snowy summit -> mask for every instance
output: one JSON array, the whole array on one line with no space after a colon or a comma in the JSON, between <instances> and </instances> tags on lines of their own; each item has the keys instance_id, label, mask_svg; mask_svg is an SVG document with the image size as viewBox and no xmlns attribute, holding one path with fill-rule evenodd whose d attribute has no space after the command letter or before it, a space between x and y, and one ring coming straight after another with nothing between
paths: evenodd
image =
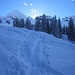
<instances>
[{"instance_id":1,"label":"snowy summit","mask_svg":"<svg viewBox=\"0 0 75 75\"><path fill-rule=\"evenodd\" d=\"M22 18L26 19L27 17L21 12L17 10L15 10L13 11L9 13L8 13L6 17L9 17L22 19Z\"/></svg>"}]
</instances>

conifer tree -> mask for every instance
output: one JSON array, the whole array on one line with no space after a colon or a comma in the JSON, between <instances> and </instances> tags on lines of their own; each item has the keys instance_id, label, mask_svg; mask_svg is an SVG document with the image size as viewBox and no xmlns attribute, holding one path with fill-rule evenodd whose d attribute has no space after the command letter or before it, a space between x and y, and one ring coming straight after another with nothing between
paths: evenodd
<instances>
[{"instance_id":1,"label":"conifer tree","mask_svg":"<svg viewBox=\"0 0 75 75\"><path fill-rule=\"evenodd\" d=\"M43 32L47 32L46 22L46 18L45 14L43 14L42 19L42 24L41 28Z\"/></svg>"},{"instance_id":2,"label":"conifer tree","mask_svg":"<svg viewBox=\"0 0 75 75\"><path fill-rule=\"evenodd\" d=\"M36 32L37 31L41 31L41 26L40 19L38 17L36 20L35 27Z\"/></svg>"},{"instance_id":3,"label":"conifer tree","mask_svg":"<svg viewBox=\"0 0 75 75\"><path fill-rule=\"evenodd\" d=\"M49 21L48 18L46 22L47 29L47 33L50 34L50 30Z\"/></svg>"},{"instance_id":4,"label":"conifer tree","mask_svg":"<svg viewBox=\"0 0 75 75\"><path fill-rule=\"evenodd\" d=\"M66 29L65 24L62 29L62 33L65 34L66 34Z\"/></svg>"},{"instance_id":5,"label":"conifer tree","mask_svg":"<svg viewBox=\"0 0 75 75\"><path fill-rule=\"evenodd\" d=\"M31 23L29 19L27 17L26 22L26 28L30 30L31 30Z\"/></svg>"},{"instance_id":6,"label":"conifer tree","mask_svg":"<svg viewBox=\"0 0 75 75\"><path fill-rule=\"evenodd\" d=\"M69 29L68 25L67 27L66 25L65 31L66 33L64 34L68 35Z\"/></svg>"},{"instance_id":7,"label":"conifer tree","mask_svg":"<svg viewBox=\"0 0 75 75\"><path fill-rule=\"evenodd\" d=\"M17 17L15 20L14 18L13 25L15 27L21 27L19 25L19 21Z\"/></svg>"},{"instance_id":8,"label":"conifer tree","mask_svg":"<svg viewBox=\"0 0 75 75\"><path fill-rule=\"evenodd\" d=\"M21 19L20 22L20 28L24 28L24 19Z\"/></svg>"},{"instance_id":9,"label":"conifer tree","mask_svg":"<svg viewBox=\"0 0 75 75\"><path fill-rule=\"evenodd\" d=\"M56 37L61 38L62 38L62 30L60 18L59 17L57 26L58 36Z\"/></svg>"},{"instance_id":10,"label":"conifer tree","mask_svg":"<svg viewBox=\"0 0 75 75\"><path fill-rule=\"evenodd\" d=\"M0 18L0 23L2 23L1 19Z\"/></svg>"},{"instance_id":11,"label":"conifer tree","mask_svg":"<svg viewBox=\"0 0 75 75\"><path fill-rule=\"evenodd\" d=\"M68 35L68 39L74 41L75 39L75 30L73 20L71 17L69 21L69 26Z\"/></svg>"},{"instance_id":12,"label":"conifer tree","mask_svg":"<svg viewBox=\"0 0 75 75\"><path fill-rule=\"evenodd\" d=\"M56 16L52 18L51 21L50 26L51 24L51 34L56 37L57 37L57 21Z\"/></svg>"}]
</instances>

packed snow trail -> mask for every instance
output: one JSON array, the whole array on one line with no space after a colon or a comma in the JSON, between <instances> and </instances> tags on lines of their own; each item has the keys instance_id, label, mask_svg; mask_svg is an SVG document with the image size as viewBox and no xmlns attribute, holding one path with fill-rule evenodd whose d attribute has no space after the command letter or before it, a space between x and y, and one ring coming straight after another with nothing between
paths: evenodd
<instances>
[{"instance_id":1,"label":"packed snow trail","mask_svg":"<svg viewBox=\"0 0 75 75\"><path fill-rule=\"evenodd\" d=\"M1 65L0 70L0 75L75 75L75 45L54 37L45 33L40 32L30 31L24 28L20 29L20 28L4 26L0 26L0 67Z\"/></svg>"}]
</instances>

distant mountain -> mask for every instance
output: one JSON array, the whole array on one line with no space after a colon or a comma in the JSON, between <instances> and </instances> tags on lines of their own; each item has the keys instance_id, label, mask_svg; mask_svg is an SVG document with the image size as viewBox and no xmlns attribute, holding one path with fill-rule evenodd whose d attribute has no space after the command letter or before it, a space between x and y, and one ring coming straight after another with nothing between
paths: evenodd
<instances>
[{"instance_id":1,"label":"distant mountain","mask_svg":"<svg viewBox=\"0 0 75 75\"><path fill-rule=\"evenodd\" d=\"M23 17L26 21L27 17L28 16L26 16L21 12L17 10L15 10L7 14L6 18L10 17L14 19L15 18L22 19Z\"/></svg>"},{"instance_id":2,"label":"distant mountain","mask_svg":"<svg viewBox=\"0 0 75 75\"><path fill-rule=\"evenodd\" d=\"M1 17L3 16L0 17L2 25L3 24L4 25L13 25L13 22L15 18L22 19L24 19L25 22L27 18L31 21L31 24L35 24L35 20L33 18L29 17L28 17L21 12L17 10L15 10L11 12L6 15L6 17ZM10 24L9 23L10 20Z\"/></svg>"},{"instance_id":3,"label":"distant mountain","mask_svg":"<svg viewBox=\"0 0 75 75\"><path fill-rule=\"evenodd\" d=\"M35 20L29 16L28 18L34 26L35 23Z\"/></svg>"},{"instance_id":4,"label":"distant mountain","mask_svg":"<svg viewBox=\"0 0 75 75\"><path fill-rule=\"evenodd\" d=\"M65 25L67 25L67 27L70 19L70 17L74 20L73 21L75 25L75 16L71 16L69 17L62 18L61 22L62 26Z\"/></svg>"}]
</instances>

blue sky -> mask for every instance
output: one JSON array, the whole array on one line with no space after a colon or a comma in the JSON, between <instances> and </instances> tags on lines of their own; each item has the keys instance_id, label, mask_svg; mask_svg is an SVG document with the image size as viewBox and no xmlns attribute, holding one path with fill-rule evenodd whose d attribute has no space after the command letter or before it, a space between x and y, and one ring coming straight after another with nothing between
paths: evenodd
<instances>
[{"instance_id":1,"label":"blue sky","mask_svg":"<svg viewBox=\"0 0 75 75\"><path fill-rule=\"evenodd\" d=\"M0 0L0 16L5 16L10 12L16 10L18 10L24 13L25 15L30 16L34 18L35 16L42 15L44 12L44 14L52 16L57 15L57 17L61 17L62 18L68 16L75 15L75 1L73 0Z\"/></svg>"}]
</instances>

